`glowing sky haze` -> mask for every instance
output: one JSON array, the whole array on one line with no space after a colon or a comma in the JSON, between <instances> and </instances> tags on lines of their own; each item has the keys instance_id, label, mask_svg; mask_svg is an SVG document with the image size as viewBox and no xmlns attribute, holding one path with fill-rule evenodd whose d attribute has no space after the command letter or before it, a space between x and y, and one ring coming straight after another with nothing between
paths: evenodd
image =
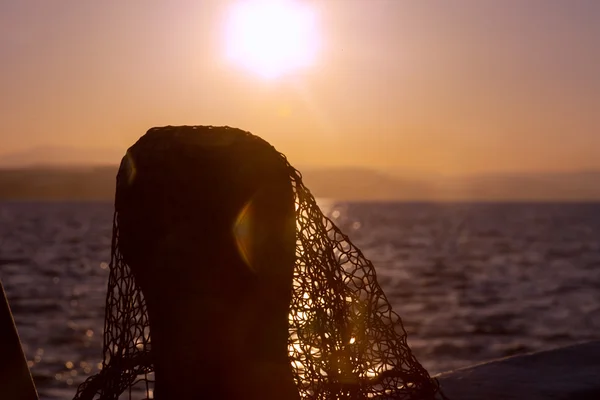
<instances>
[{"instance_id":1,"label":"glowing sky haze","mask_svg":"<svg viewBox=\"0 0 600 400\"><path fill-rule=\"evenodd\" d=\"M124 149L152 126L190 124L229 125L252 131L271 142L295 164L323 166L350 165L399 170L450 173L600 169L600 0L461 0L445 1L359 0L304 0L295 5L311 27L297 25L298 36L262 34L274 43L294 41L293 52L285 46L256 60L246 54L243 47L232 47L227 24L233 18L231 10L248 7L247 1L112 1L21 0L0 2L0 161L2 156L43 146L89 149ZM305 53L294 50L306 45Z\"/></svg>"}]
</instances>

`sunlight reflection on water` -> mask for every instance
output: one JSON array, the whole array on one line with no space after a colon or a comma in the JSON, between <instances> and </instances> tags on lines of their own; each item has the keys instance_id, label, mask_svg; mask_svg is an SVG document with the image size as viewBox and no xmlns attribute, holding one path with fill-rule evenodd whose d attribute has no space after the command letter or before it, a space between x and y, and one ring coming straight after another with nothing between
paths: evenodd
<instances>
[{"instance_id":1,"label":"sunlight reflection on water","mask_svg":"<svg viewBox=\"0 0 600 400\"><path fill-rule=\"evenodd\" d=\"M402 318L408 334L408 342L418 359L432 374L503 356L545 349L600 337L600 205L498 204L429 204L383 203L364 204L340 203L318 199L319 204L328 215L340 211L334 221L375 265L379 282L394 309ZM112 228L113 205L109 203L0 203L0 276L6 289L28 361L43 400L72 398L77 385L100 368L104 310ZM360 223L360 229L353 229L354 223Z\"/></svg>"}]
</instances>

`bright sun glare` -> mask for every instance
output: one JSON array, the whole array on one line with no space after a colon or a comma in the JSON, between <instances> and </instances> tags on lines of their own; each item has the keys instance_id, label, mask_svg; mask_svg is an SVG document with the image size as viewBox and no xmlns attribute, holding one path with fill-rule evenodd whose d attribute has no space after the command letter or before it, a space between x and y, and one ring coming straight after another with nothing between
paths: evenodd
<instances>
[{"instance_id":1,"label":"bright sun glare","mask_svg":"<svg viewBox=\"0 0 600 400\"><path fill-rule=\"evenodd\" d=\"M314 63L318 47L315 14L306 3L293 0L246 0L235 3L229 11L226 29L226 50L228 58L234 62L265 78L276 78L302 68L308 67Z\"/></svg>"}]
</instances>

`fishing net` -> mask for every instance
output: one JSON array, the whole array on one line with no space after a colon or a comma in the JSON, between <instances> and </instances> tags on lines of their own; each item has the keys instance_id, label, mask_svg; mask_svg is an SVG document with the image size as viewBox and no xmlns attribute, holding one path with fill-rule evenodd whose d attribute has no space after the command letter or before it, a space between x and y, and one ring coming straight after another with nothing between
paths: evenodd
<instances>
[{"instance_id":1,"label":"fishing net","mask_svg":"<svg viewBox=\"0 0 600 400\"><path fill-rule=\"evenodd\" d=\"M288 358L297 390L301 399L431 399L444 397L437 383L418 362L407 345L407 334L398 315L394 313L377 281L374 267L329 218L322 213L312 195L302 182L302 175L287 162L286 158L261 138L237 129L226 127L198 127L154 127L136 143L124 158L117 179L117 200L121 184L136 178L136 169L141 164L135 158L149 152L164 158L165 162L176 162L184 157L172 154L176 138L187 138L187 151L194 152L193 139L202 135L220 135L244 142L250 152L254 146L277 156L291 184L295 206L295 259L287 341ZM154 370L151 333L146 301L141 288L122 253L119 213L127 212L116 201L111 260L107 294L102 371L89 378L79 387L75 399L153 398ZM137 153L130 151L137 146ZM182 385L194 385L192 381Z\"/></svg>"}]
</instances>

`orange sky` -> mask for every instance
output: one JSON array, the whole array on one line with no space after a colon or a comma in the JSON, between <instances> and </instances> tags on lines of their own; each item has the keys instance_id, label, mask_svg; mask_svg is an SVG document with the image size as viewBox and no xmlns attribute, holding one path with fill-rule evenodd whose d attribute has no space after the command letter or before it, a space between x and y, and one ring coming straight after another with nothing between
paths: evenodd
<instances>
[{"instance_id":1,"label":"orange sky","mask_svg":"<svg viewBox=\"0 0 600 400\"><path fill-rule=\"evenodd\" d=\"M80 148L126 148L151 126L190 124L229 125L252 131L270 141L296 165L352 165L411 171L450 173L600 169L600 1L594 0L477 0L467 1L337 0L305 1L317 14L321 45L315 66L278 79L265 80L228 62L223 54L224 24L228 7L227 1L106 1L23 0L0 2L0 156L47 145Z\"/></svg>"}]
</instances>

